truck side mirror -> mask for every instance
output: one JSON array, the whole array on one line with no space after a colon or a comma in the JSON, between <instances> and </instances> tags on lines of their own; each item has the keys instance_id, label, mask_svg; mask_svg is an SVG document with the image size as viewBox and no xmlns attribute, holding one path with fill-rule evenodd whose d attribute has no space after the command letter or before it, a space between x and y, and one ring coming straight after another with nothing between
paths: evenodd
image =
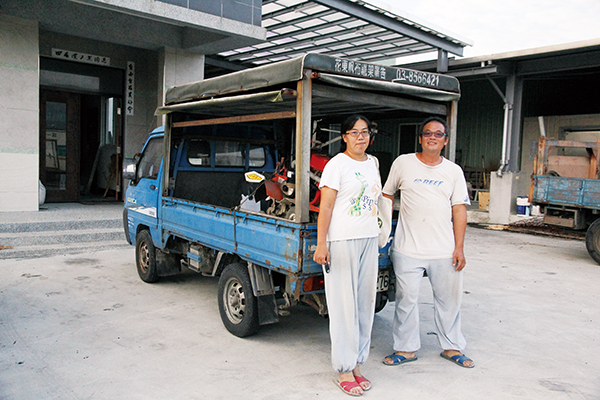
<instances>
[{"instance_id":1,"label":"truck side mirror","mask_svg":"<svg viewBox=\"0 0 600 400\"><path fill-rule=\"evenodd\" d=\"M135 180L137 175L137 162L136 158L125 158L123 161L123 179L126 180Z\"/></svg>"}]
</instances>

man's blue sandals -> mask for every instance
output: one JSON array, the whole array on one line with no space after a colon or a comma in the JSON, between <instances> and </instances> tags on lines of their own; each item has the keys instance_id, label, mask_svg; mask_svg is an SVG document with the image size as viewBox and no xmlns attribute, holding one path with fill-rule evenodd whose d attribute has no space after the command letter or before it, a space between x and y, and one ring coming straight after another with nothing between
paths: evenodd
<instances>
[{"instance_id":1,"label":"man's blue sandals","mask_svg":"<svg viewBox=\"0 0 600 400\"><path fill-rule=\"evenodd\" d=\"M441 357L446 359L457 364L457 365L461 366L465 368L472 368L475 366L473 365L467 365L463 364L467 361L472 361L470 362L474 361L462 354L455 355L450 357L445 355L443 351L440 355Z\"/></svg>"},{"instance_id":2,"label":"man's blue sandals","mask_svg":"<svg viewBox=\"0 0 600 400\"><path fill-rule=\"evenodd\" d=\"M385 358L383 362L385 365L394 366L410 362L415 361L419 358L416 355L412 358L407 358L401 355L395 354L395 353L385 357L392 360L392 363L389 363L385 362Z\"/></svg>"}]
</instances>

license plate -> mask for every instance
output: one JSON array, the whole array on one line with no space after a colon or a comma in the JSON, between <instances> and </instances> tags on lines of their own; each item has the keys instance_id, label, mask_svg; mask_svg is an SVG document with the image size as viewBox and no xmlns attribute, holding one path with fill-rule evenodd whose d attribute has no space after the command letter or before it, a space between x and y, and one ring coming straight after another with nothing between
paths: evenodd
<instances>
[{"instance_id":1,"label":"license plate","mask_svg":"<svg viewBox=\"0 0 600 400\"><path fill-rule=\"evenodd\" d=\"M379 273L377 281L377 292L381 292L386 291L389 289L389 271L387 270L381 270L383 271L379 271Z\"/></svg>"}]
</instances>

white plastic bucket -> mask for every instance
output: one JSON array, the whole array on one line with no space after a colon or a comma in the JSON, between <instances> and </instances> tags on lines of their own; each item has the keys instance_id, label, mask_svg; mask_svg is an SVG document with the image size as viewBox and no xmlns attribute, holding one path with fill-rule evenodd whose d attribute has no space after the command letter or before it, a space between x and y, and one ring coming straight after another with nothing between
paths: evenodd
<instances>
[{"instance_id":1,"label":"white plastic bucket","mask_svg":"<svg viewBox=\"0 0 600 400\"><path fill-rule=\"evenodd\" d=\"M517 206L517 214L519 215L523 215L528 216L530 213L530 204L527 196L518 196L516 200Z\"/></svg>"}]
</instances>

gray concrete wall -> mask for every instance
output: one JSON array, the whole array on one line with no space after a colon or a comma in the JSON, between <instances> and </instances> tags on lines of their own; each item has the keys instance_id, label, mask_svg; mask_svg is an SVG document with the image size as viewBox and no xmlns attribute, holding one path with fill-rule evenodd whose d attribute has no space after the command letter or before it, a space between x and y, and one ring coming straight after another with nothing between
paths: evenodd
<instances>
[{"instance_id":1,"label":"gray concrete wall","mask_svg":"<svg viewBox=\"0 0 600 400\"><path fill-rule=\"evenodd\" d=\"M39 109L38 26L37 22L10 17L0 14L0 172L0 211L37 211L39 202L38 192L39 170Z\"/></svg>"},{"instance_id":2,"label":"gray concrete wall","mask_svg":"<svg viewBox=\"0 0 600 400\"><path fill-rule=\"evenodd\" d=\"M510 221L510 216L517 213L516 200L518 196L528 196L530 185L531 184L530 175L522 172L518 173L505 173L500 177L494 171L491 175L489 213L489 222L495 224L508 224Z\"/></svg>"},{"instance_id":3,"label":"gray concrete wall","mask_svg":"<svg viewBox=\"0 0 600 400\"><path fill-rule=\"evenodd\" d=\"M556 116L548 116L544 117L544 125L547 137L552 140L564 139L558 137L562 128L570 128L577 127L588 128L593 127L597 128L600 127L600 114L586 114L582 115ZM524 119L523 126L523 141L521 159L521 171L531 175L533 172L534 157L537 152L538 143L540 136L540 129L538 117L530 117Z\"/></svg>"},{"instance_id":4,"label":"gray concrete wall","mask_svg":"<svg viewBox=\"0 0 600 400\"><path fill-rule=\"evenodd\" d=\"M159 74L157 100L158 104L163 105L166 91L169 87L199 81L204 79L204 66L205 56L197 53L173 48L163 48L159 51L158 74ZM157 121L159 125L163 125L165 120L163 116Z\"/></svg>"}]
</instances>

